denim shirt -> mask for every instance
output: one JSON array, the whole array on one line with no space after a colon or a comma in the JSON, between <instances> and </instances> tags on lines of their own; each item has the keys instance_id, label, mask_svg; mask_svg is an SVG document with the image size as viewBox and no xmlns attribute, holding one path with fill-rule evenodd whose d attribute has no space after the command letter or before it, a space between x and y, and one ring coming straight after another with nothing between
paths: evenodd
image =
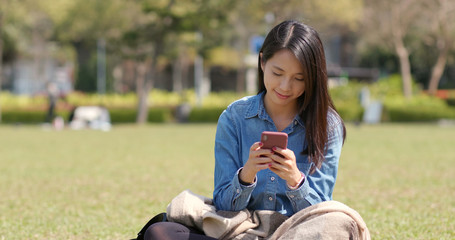
<instances>
[{"instance_id":1,"label":"denim shirt","mask_svg":"<svg viewBox=\"0 0 455 240\"><path fill-rule=\"evenodd\" d=\"M331 200L338 169L338 164L343 142L343 128L339 116L331 110L328 115L328 141L326 148L325 158L321 168L316 170L313 174L309 175L310 167L315 164L308 162L308 156L301 154L305 141L305 127L301 118L297 115L292 123L283 130L288 136L288 149L294 151L298 168L305 176L303 184L295 190L288 188L286 182L269 169L262 170L257 173L255 182L251 185L244 185L239 182L239 171L248 160L250 148L254 142L259 142L262 131L277 131L271 117L267 114L263 101L263 93L257 95L243 98L232 103L221 115L218 121L215 144L215 170L213 199L217 210L236 211L245 209L254 210L273 210L285 215L290 216L302 209L314 204L324 201Z\"/></svg>"}]
</instances>

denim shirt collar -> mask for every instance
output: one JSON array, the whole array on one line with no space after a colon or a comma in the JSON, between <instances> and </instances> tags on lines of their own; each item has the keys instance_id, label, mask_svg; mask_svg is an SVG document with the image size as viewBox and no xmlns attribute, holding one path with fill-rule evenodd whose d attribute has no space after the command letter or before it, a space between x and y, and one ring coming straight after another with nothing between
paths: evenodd
<instances>
[{"instance_id":1,"label":"denim shirt collar","mask_svg":"<svg viewBox=\"0 0 455 240\"><path fill-rule=\"evenodd\" d=\"M245 113L245 118L252 118L257 116L259 118L270 122L273 123L273 121L267 112L265 108L263 99L265 94L265 91L264 91L253 97L253 100L249 107ZM304 122L303 121L298 114L294 117L294 122L296 122L300 125L305 128Z\"/></svg>"}]
</instances>

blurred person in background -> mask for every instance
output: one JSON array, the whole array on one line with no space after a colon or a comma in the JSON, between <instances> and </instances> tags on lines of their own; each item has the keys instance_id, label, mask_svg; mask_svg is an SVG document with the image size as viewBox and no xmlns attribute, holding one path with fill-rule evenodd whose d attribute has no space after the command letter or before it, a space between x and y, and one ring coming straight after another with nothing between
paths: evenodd
<instances>
[{"instance_id":1,"label":"blurred person in background","mask_svg":"<svg viewBox=\"0 0 455 240\"><path fill-rule=\"evenodd\" d=\"M46 117L45 121L48 123L52 123L54 119L55 115L55 109L59 96L59 90L57 85L53 82L49 82L46 84L46 88L48 99L48 108Z\"/></svg>"}]
</instances>

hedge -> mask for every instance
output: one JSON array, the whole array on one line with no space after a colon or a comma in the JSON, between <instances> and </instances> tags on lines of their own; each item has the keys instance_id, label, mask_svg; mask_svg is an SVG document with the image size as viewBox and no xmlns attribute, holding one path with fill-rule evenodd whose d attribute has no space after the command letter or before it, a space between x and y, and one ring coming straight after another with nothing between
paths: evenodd
<instances>
[{"instance_id":1,"label":"hedge","mask_svg":"<svg viewBox=\"0 0 455 240\"><path fill-rule=\"evenodd\" d=\"M422 104L418 104L414 102L403 103L399 103L391 101L385 101L383 104L382 117L382 121L389 122L431 122L443 119L455 119L455 107L451 107L446 105L432 104L428 105ZM362 121L364 109L358 104L341 103L341 104L336 105L338 112L345 122L353 122Z\"/></svg>"},{"instance_id":2,"label":"hedge","mask_svg":"<svg viewBox=\"0 0 455 240\"><path fill-rule=\"evenodd\" d=\"M125 108L123 109L109 109L110 116L111 118L111 122L115 124L118 123L133 123L136 121L137 111L138 110L134 109ZM172 112L171 108L166 108L162 107L164 108L150 108L148 112L148 116L147 121L153 123L162 123L171 121L172 117L171 111Z\"/></svg>"},{"instance_id":3,"label":"hedge","mask_svg":"<svg viewBox=\"0 0 455 240\"><path fill-rule=\"evenodd\" d=\"M189 122L196 123L196 122L200 123L204 123L211 122L215 123L217 122L219 117L223 111L224 111L225 107L200 107L196 108L193 108L190 113L188 119Z\"/></svg>"},{"instance_id":4,"label":"hedge","mask_svg":"<svg viewBox=\"0 0 455 240\"><path fill-rule=\"evenodd\" d=\"M415 103L404 104L400 104L385 102L383 110L383 121L392 122L425 122L436 121L440 119L455 119L455 107L443 106L435 106L415 105ZM26 124L35 124L45 122L46 111L40 110L2 110L2 123L13 124L19 123ZM220 115L225 108L223 107L199 107L191 109L188 118L188 122L193 123L216 123ZM336 106L339 113L345 122L356 122L362 120L363 110L359 104L342 103ZM137 110L128 108L122 109L117 108L115 109L109 109L112 124L125 123L134 123L136 120ZM150 108L147 121L151 123L164 123L174 121L174 113L172 108L166 108ZM69 113L66 111L60 111L56 113L67 121Z\"/></svg>"},{"instance_id":5,"label":"hedge","mask_svg":"<svg viewBox=\"0 0 455 240\"><path fill-rule=\"evenodd\" d=\"M339 114L345 122L356 122L361 120L362 118L363 112L363 108L357 103L342 103L336 104L335 106Z\"/></svg>"},{"instance_id":6,"label":"hedge","mask_svg":"<svg viewBox=\"0 0 455 240\"><path fill-rule=\"evenodd\" d=\"M422 122L435 121L441 119L455 119L455 90L449 91L445 100L429 96L416 90L411 100L404 98L401 93L401 79L395 76L383 79L373 84L366 84L354 82L350 82L346 85L337 87L330 90L335 106L345 122L357 122L362 120L363 112L359 99L359 92L367 86L371 93L371 100L380 100L384 104L382 120L392 122ZM236 99L240 98L240 94L227 92L219 93L213 93L205 98L201 107L193 107L189 113L185 112L183 121L179 115L180 98L179 94L156 91L152 93L155 103L149 110L148 117L148 122L157 123L171 122L176 120L194 123L216 123L220 115L229 103ZM44 97L28 97L16 96L2 92L2 123L16 123L33 124L45 122L46 114L46 103ZM110 113L112 123L135 123L137 111L133 105L134 95L111 95L102 97L97 95L74 94L71 101L82 103L92 103L97 101L112 102L105 105ZM70 110L61 101L57 108L57 114L67 120ZM194 91L186 94L188 99L193 99ZM189 101L187 106L194 106L194 101Z\"/></svg>"},{"instance_id":7,"label":"hedge","mask_svg":"<svg viewBox=\"0 0 455 240\"><path fill-rule=\"evenodd\" d=\"M392 122L424 122L435 121L441 119L455 119L455 108L448 105L445 101L438 98L425 95L418 95L410 99L406 99L402 96L390 97L384 101L384 112L386 120Z\"/></svg>"},{"instance_id":8,"label":"hedge","mask_svg":"<svg viewBox=\"0 0 455 240\"><path fill-rule=\"evenodd\" d=\"M2 123L13 124L19 123L26 124L34 124L41 123L45 122L47 112L42 110L30 110L22 109L10 110L6 109L2 111ZM121 123L133 123L136 121L137 109L127 109L129 108L121 109L108 109L110 114L112 124ZM167 122L172 120L171 108L150 108L148 114L148 122L155 123L160 123ZM55 115L63 117L66 121L68 120L69 112L67 111L58 111Z\"/></svg>"},{"instance_id":9,"label":"hedge","mask_svg":"<svg viewBox=\"0 0 455 240\"><path fill-rule=\"evenodd\" d=\"M2 110L2 123L22 123L27 124L44 122L46 117L47 112L46 111L26 110Z\"/></svg>"},{"instance_id":10,"label":"hedge","mask_svg":"<svg viewBox=\"0 0 455 240\"><path fill-rule=\"evenodd\" d=\"M384 113L387 120L391 122L427 122L436 121L442 119L455 119L455 108L436 108L413 106L402 106L398 107L390 106L385 106Z\"/></svg>"}]
</instances>

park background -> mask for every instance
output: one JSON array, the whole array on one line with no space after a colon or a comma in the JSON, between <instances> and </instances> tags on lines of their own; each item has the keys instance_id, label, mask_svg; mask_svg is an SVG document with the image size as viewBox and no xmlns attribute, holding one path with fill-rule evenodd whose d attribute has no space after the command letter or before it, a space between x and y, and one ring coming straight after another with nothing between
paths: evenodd
<instances>
[{"instance_id":1,"label":"park background","mask_svg":"<svg viewBox=\"0 0 455 240\"><path fill-rule=\"evenodd\" d=\"M243 96L256 93L257 52L262 39L271 27L285 19L296 19L316 27L325 45L332 97L339 112L348 125L348 138L343 150L334 198L358 210L368 225L374 239L450 239L454 237L455 150L455 2L447 0L428 1L418 0L365 1L359 0L252 1L166 0L111 1L63 0L0 0L0 209L0 239L123 239L133 237L149 218L165 209L171 198L186 188L210 197L213 186L213 141L217 118L229 103ZM54 82L60 91L55 113L66 121L74 107L94 105L108 108L113 126L109 132L58 130L45 123L48 101L46 84ZM379 103L381 111L375 121L367 122L365 111Z\"/></svg>"}]
</instances>

